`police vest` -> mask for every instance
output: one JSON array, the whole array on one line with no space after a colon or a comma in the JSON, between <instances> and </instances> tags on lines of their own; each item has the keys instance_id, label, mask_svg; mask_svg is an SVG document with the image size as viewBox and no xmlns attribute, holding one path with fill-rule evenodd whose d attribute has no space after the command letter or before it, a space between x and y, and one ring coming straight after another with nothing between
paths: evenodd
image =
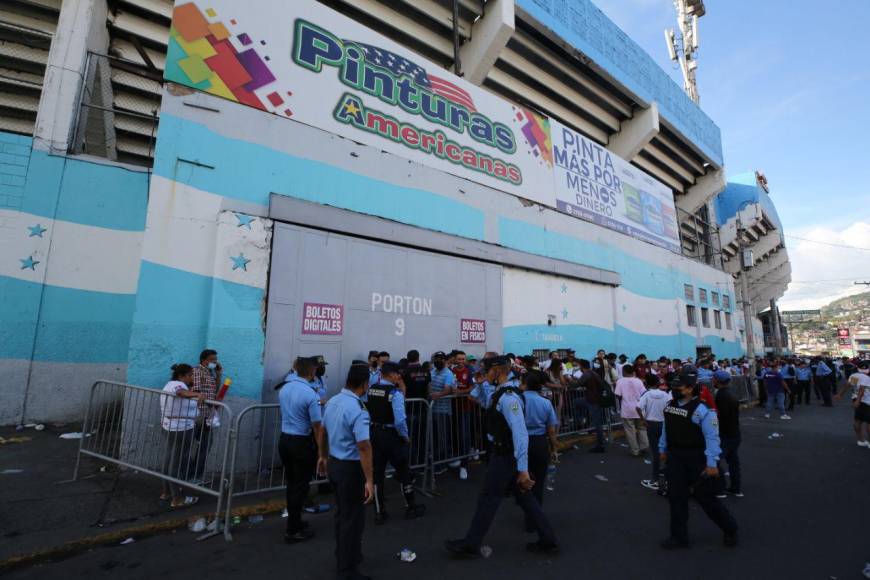
<instances>
[{"instance_id":1,"label":"police vest","mask_svg":"<svg viewBox=\"0 0 870 580\"><path fill-rule=\"evenodd\" d=\"M392 403L393 396L396 389L394 385L377 384L370 387L368 391L368 399L366 404L370 417L372 423L384 425L387 424L392 425L395 421Z\"/></svg>"},{"instance_id":2,"label":"police vest","mask_svg":"<svg viewBox=\"0 0 870 580\"><path fill-rule=\"evenodd\" d=\"M674 450L694 450L705 451L706 443L701 427L692 421L692 417L701 402L699 398L695 397L684 406L679 406L676 400L672 400L664 409L666 435L668 448Z\"/></svg>"},{"instance_id":3,"label":"police vest","mask_svg":"<svg viewBox=\"0 0 870 580\"><path fill-rule=\"evenodd\" d=\"M405 375L406 395L407 399L428 399L429 384L431 380L431 373L420 365L415 364L408 367Z\"/></svg>"},{"instance_id":4,"label":"police vest","mask_svg":"<svg viewBox=\"0 0 870 580\"><path fill-rule=\"evenodd\" d=\"M494 453L510 455L513 454L514 448L512 431L506 419L497 409L498 404L501 397L508 392L512 392L518 395L522 398L522 395L516 387L500 387L493 397L489 407L486 412L487 426L487 432L492 438L492 449Z\"/></svg>"}]
</instances>

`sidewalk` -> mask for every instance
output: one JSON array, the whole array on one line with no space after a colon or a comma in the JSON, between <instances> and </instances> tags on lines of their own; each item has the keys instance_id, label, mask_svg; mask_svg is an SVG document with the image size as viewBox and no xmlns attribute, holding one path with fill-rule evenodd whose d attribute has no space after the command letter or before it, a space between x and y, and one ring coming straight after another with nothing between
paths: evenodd
<instances>
[{"instance_id":1,"label":"sidewalk","mask_svg":"<svg viewBox=\"0 0 870 580\"><path fill-rule=\"evenodd\" d=\"M129 529L141 530L161 530L180 520L185 520L195 515L213 513L217 499L202 495L198 506L182 510L169 510L168 503L160 500L161 484L157 479L83 457L78 482L71 481L79 443L76 439L66 440L58 438L60 434L79 431L79 425L46 425L44 431L29 429L18 433L11 427L0 428L0 436L8 442L0 446L0 536L0 564L12 557L31 555L51 547L56 547L109 533L119 533Z\"/></svg>"}]
</instances>

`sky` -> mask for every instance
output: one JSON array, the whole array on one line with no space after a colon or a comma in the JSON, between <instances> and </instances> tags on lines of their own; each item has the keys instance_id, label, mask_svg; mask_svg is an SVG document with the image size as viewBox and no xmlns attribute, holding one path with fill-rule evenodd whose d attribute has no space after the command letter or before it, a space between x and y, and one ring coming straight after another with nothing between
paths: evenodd
<instances>
[{"instance_id":1,"label":"sky","mask_svg":"<svg viewBox=\"0 0 870 580\"><path fill-rule=\"evenodd\" d=\"M700 43L698 81L701 108L716 122L722 132L726 171L729 176L760 169L767 176L773 201L782 221L792 268L792 282L779 307L784 310L816 308L838 297L870 289L854 285L854 281L870 281L870 35L866 34L870 17L870 0L705 0L706 14L699 22ZM602 10L657 61L682 87L682 74L669 59L663 33L664 28L676 28L676 14L671 0L592 0Z\"/></svg>"}]
</instances>

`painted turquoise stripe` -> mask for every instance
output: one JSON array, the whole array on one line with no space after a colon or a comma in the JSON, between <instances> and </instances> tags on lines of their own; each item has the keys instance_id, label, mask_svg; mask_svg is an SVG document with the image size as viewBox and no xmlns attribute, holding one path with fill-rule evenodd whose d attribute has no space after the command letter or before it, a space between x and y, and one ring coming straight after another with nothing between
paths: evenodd
<instances>
[{"instance_id":1,"label":"painted turquoise stripe","mask_svg":"<svg viewBox=\"0 0 870 580\"><path fill-rule=\"evenodd\" d=\"M126 362L135 297L131 295L105 293L52 286L0 276L0 293L4 297L0 307L0 358L30 359L34 335L38 332L33 360L56 362L106 363L121 363ZM42 293L42 308L37 327L37 312L40 300Z\"/></svg>"},{"instance_id":2,"label":"painted turquoise stripe","mask_svg":"<svg viewBox=\"0 0 870 580\"><path fill-rule=\"evenodd\" d=\"M622 278L621 287L637 295L658 299L673 299L683 297L683 284L690 284L710 290L722 292L722 290L697 281L680 272L661 267L613 247L572 237L527 222L501 217L499 221L499 242L502 246L553 258L619 272Z\"/></svg>"},{"instance_id":3,"label":"painted turquoise stripe","mask_svg":"<svg viewBox=\"0 0 870 580\"><path fill-rule=\"evenodd\" d=\"M423 189L405 187L360 175L325 163L297 157L255 143L228 138L204 126L164 113L161 118L154 171L160 176L181 182L205 191L266 206L271 192L372 215L472 239L482 240L484 235L484 212L448 198ZM288 133L293 131L294 123L287 123Z\"/></svg>"},{"instance_id":4,"label":"painted turquoise stripe","mask_svg":"<svg viewBox=\"0 0 870 580\"><path fill-rule=\"evenodd\" d=\"M227 375L233 378L233 395L259 399L262 390L263 370L262 360L265 341L262 322L262 306L265 292L261 289L184 271L142 260L129 355L128 379L131 383L152 387L162 386L167 381L170 367L177 362L197 363L199 352L205 348L212 348L218 351Z\"/></svg>"},{"instance_id":5,"label":"painted turquoise stripe","mask_svg":"<svg viewBox=\"0 0 870 580\"><path fill-rule=\"evenodd\" d=\"M45 217L89 226L128 231L144 231L147 206L149 180L147 172L130 170L120 167L63 157L49 155L45 152L34 150L31 154L21 211Z\"/></svg>"},{"instance_id":6,"label":"painted turquoise stripe","mask_svg":"<svg viewBox=\"0 0 870 580\"><path fill-rule=\"evenodd\" d=\"M609 352L624 353L632 357L642 353L650 357L666 356L670 357L695 357L697 342L695 336L684 333L663 336L638 333L619 325L613 330L586 325L567 325L552 327L545 325L517 325L503 328L504 351L525 354L541 348L557 349L572 348L576 350L579 356L591 357L598 349L603 348ZM720 337L707 336L702 344L709 345L717 356L737 357L742 355L739 343L732 341L722 341Z\"/></svg>"}]
</instances>

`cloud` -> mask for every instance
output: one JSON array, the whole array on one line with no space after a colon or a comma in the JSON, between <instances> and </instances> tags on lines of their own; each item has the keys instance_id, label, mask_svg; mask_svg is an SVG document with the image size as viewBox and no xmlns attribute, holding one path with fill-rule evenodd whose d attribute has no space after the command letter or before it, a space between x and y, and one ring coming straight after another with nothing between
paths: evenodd
<instances>
[{"instance_id":1,"label":"cloud","mask_svg":"<svg viewBox=\"0 0 870 580\"><path fill-rule=\"evenodd\" d=\"M792 270L792 281L786 294L780 301L781 309L786 310L818 308L838 298L870 290L867 286L855 286L854 281L870 281L870 251L828 245L837 244L859 248L870 248L870 221L856 221L844 229L818 226L791 234L804 240L789 238L790 232L786 231L786 239Z\"/></svg>"}]
</instances>

